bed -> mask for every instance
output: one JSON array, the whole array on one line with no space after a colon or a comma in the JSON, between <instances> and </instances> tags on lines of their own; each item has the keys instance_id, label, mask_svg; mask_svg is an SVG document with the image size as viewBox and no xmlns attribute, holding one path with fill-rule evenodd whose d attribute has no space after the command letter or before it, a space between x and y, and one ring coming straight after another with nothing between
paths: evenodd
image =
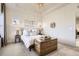
<instances>
[{"instance_id":1,"label":"bed","mask_svg":"<svg viewBox=\"0 0 79 59\"><path fill-rule=\"evenodd\" d=\"M45 35L41 35L31 36L22 35L21 38L26 48L28 48L31 52L31 48L34 46L35 40L39 39Z\"/></svg>"},{"instance_id":2,"label":"bed","mask_svg":"<svg viewBox=\"0 0 79 59\"><path fill-rule=\"evenodd\" d=\"M29 31L24 30L23 33L23 35L21 35L21 39L23 42L26 48L28 48L31 52L31 47L35 46L34 45L34 42L35 40L40 38L40 37L44 35L37 35L37 33L33 32L35 33L30 32L29 34Z\"/></svg>"},{"instance_id":3,"label":"bed","mask_svg":"<svg viewBox=\"0 0 79 59\"><path fill-rule=\"evenodd\" d=\"M26 48L28 48L30 52L32 48L34 48L36 45L35 45L35 41L39 41L39 42L43 40L46 40L46 38L48 38L49 36L46 35L38 35L33 33L33 35L31 34L30 36L27 32L24 32L23 35L21 35L21 38ZM54 45L57 47L57 44ZM52 43L53 45L54 43ZM52 50L51 48L50 50ZM56 42L56 43L58 43ZM41 43L39 45L40 45ZM50 38L51 39L51 38ZM55 38L54 38L55 39ZM51 40L52 41L52 40ZM49 44L48 45L49 45ZM50 44L51 45L51 44ZM53 46L52 47L53 47ZM37 48L36 48L37 49ZM49 51L49 50L48 50Z\"/></svg>"}]
</instances>

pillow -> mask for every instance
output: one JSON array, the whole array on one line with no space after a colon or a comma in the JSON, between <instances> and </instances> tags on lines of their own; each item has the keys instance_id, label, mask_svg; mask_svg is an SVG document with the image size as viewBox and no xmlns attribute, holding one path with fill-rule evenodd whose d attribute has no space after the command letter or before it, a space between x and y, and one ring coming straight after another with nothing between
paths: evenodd
<instances>
[{"instance_id":1,"label":"pillow","mask_svg":"<svg viewBox=\"0 0 79 59\"><path fill-rule=\"evenodd\" d=\"M37 31L35 29L31 29L33 30L29 33L30 35L31 36L36 36L37 35Z\"/></svg>"},{"instance_id":2,"label":"pillow","mask_svg":"<svg viewBox=\"0 0 79 59\"><path fill-rule=\"evenodd\" d=\"M25 30L23 30L23 35L28 36L29 36L29 32Z\"/></svg>"},{"instance_id":3,"label":"pillow","mask_svg":"<svg viewBox=\"0 0 79 59\"><path fill-rule=\"evenodd\" d=\"M30 36L36 36L38 34L35 32L30 32Z\"/></svg>"}]
</instances>

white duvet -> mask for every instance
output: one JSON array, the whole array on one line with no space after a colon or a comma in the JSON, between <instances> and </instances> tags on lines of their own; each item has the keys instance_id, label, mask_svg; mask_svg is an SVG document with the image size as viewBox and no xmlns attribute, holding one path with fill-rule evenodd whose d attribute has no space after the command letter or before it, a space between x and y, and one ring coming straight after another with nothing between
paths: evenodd
<instances>
[{"instance_id":1,"label":"white duvet","mask_svg":"<svg viewBox=\"0 0 79 59\"><path fill-rule=\"evenodd\" d=\"M22 35L21 38L24 43L26 47L27 48L28 48L35 43L35 40L41 41L40 38L46 36L44 35L38 35L32 36ZM55 37L52 37L52 39L55 39Z\"/></svg>"},{"instance_id":2,"label":"white duvet","mask_svg":"<svg viewBox=\"0 0 79 59\"><path fill-rule=\"evenodd\" d=\"M21 38L23 41L26 47L27 48L28 48L32 45L33 45L35 40L38 39L40 39L41 35L31 36L22 35Z\"/></svg>"}]
</instances>

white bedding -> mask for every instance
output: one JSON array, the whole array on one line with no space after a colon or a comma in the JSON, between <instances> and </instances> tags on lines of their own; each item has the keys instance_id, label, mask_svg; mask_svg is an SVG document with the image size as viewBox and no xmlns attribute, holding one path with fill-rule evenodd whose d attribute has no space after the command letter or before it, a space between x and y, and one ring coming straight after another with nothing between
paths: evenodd
<instances>
[{"instance_id":1,"label":"white bedding","mask_svg":"<svg viewBox=\"0 0 79 59\"><path fill-rule=\"evenodd\" d=\"M30 36L22 35L21 38L23 41L26 47L27 48L28 48L32 45L33 45L35 40L40 38L41 36L42 35Z\"/></svg>"},{"instance_id":2,"label":"white bedding","mask_svg":"<svg viewBox=\"0 0 79 59\"><path fill-rule=\"evenodd\" d=\"M27 48L28 48L35 43L35 40L42 41L40 39L41 37L45 37L45 35L40 35L30 36L22 35L21 38L23 41L26 47ZM55 37L52 37L52 39L55 39Z\"/></svg>"}]
</instances>

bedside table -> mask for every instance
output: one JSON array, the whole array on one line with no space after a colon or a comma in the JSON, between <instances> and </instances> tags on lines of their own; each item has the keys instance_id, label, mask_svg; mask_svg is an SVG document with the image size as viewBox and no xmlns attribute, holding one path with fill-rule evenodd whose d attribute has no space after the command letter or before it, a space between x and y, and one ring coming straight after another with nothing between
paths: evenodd
<instances>
[{"instance_id":1,"label":"bedside table","mask_svg":"<svg viewBox=\"0 0 79 59\"><path fill-rule=\"evenodd\" d=\"M17 43L17 39L20 43L21 41L21 35L15 35L15 43Z\"/></svg>"},{"instance_id":2,"label":"bedside table","mask_svg":"<svg viewBox=\"0 0 79 59\"><path fill-rule=\"evenodd\" d=\"M45 55L57 49L57 39L56 38L54 39L50 40L52 39L50 39L42 41L35 40L35 48L36 52L40 55Z\"/></svg>"}]
</instances>

